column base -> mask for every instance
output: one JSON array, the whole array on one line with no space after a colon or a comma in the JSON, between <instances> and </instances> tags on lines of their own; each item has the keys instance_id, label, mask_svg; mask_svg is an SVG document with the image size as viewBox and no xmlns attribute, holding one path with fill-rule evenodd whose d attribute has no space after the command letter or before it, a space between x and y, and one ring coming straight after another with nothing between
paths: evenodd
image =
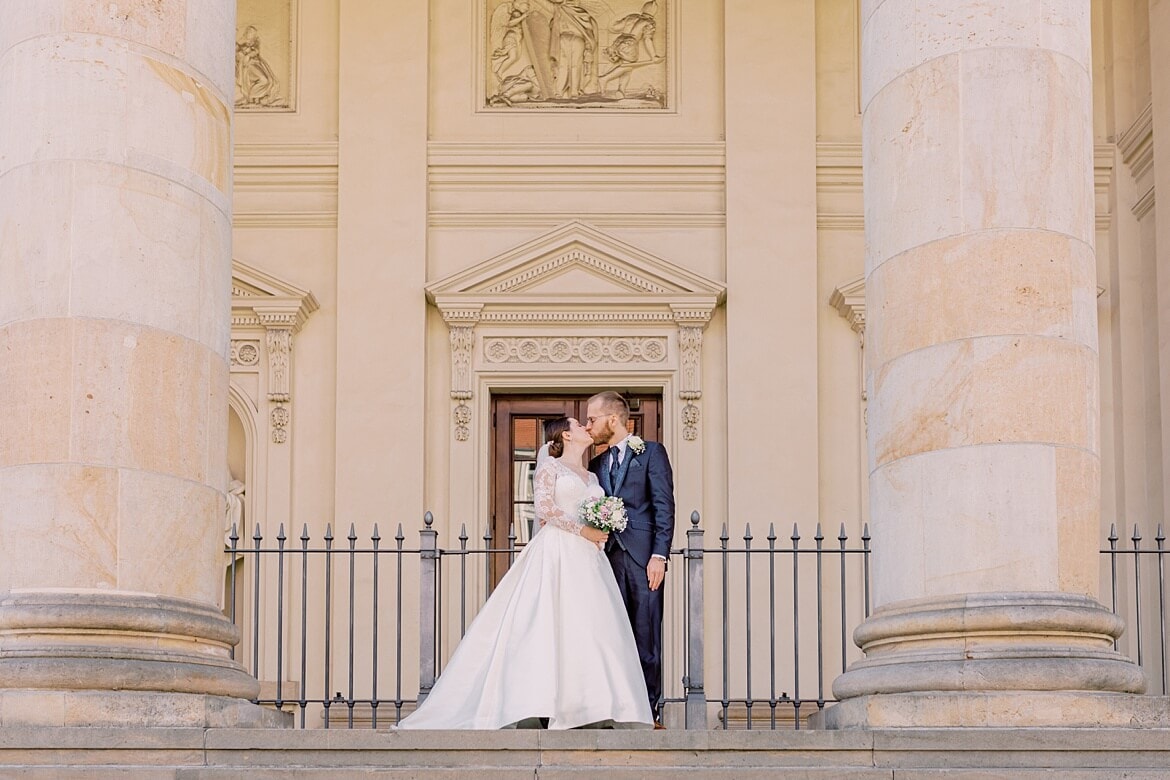
<instances>
[{"instance_id":1,"label":"column base","mask_svg":"<svg viewBox=\"0 0 1170 780\"><path fill-rule=\"evenodd\" d=\"M252 704L260 684L231 657L231 648L238 640L238 630L212 605L171 597L142 593L13 590L0 597L0 725L215 726L281 726L286 716Z\"/></svg>"},{"instance_id":2,"label":"column base","mask_svg":"<svg viewBox=\"0 0 1170 780\"><path fill-rule=\"evenodd\" d=\"M38 727L215 728L287 728L293 725L293 713L279 711L236 698L209 695L136 691L76 690L8 690L0 690L0 728Z\"/></svg>"},{"instance_id":3,"label":"column base","mask_svg":"<svg viewBox=\"0 0 1170 780\"><path fill-rule=\"evenodd\" d=\"M1012 592L976 594L899 603L878 610L855 631L854 640L867 655L833 683L834 696L841 701L878 694L1006 691L1143 693L1146 686L1141 668L1112 648L1112 641L1122 633L1123 621L1090 598L1077 594Z\"/></svg>"},{"instance_id":4,"label":"column base","mask_svg":"<svg viewBox=\"0 0 1170 780\"><path fill-rule=\"evenodd\" d=\"M988 728L1123 728L1170 729L1170 697L1128 694L1073 691L996 691L992 692L924 692L860 696L830 706L809 718L810 728L833 730L855 729Z\"/></svg>"}]
</instances>

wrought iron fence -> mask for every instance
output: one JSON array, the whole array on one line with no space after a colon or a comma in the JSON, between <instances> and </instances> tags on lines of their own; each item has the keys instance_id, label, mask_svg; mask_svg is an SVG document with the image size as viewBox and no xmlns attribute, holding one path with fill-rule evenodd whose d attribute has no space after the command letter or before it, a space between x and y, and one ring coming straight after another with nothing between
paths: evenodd
<instances>
[{"instance_id":1,"label":"wrought iron fence","mask_svg":"<svg viewBox=\"0 0 1170 780\"><path fill-rule=\"evenodd\" d=\"M352 525L342 540L329 529L315 541L306 528L292 540L282 526L270 541L255 527L244 545L234 529L229 539L225 613L241 628L242 639L235 656L262 682L258 703L294 712L298 727L381 728L400 721L429 692L447 659L491 589L491 557L511 563L523 548L514 533L495 541L488 530L475 546L464 525L448 547L442 547L429 512L414 547L400 524L391 540L382 539L377 525L363 538ZM762 540L747 526L733 537L725 523L714 540L693 512L684 547L672 551L664 623L664 712L669 725L690 728L801 728L809 715L832 702L830 682L861 654L851 642L853 628L868 616L870 607L870 537L865 526L852 539L843 524L834 538L817 525L810 539L795 526L785 538L770 524ZM1133 627L1117 646L1145 667L1152 689L1167 692L1165 540L1160 527L1153 547L1146 546L1136 529L1127 549L1113 532L1101 558L1110 588L1101 597Z\"/></svg>"},{"instance_id":2,"label":"wrought iron fence","mask_svg":"<svg viewBox=\"0 0 1170 780\"><path fill-rule=\"evenodd\" d=\"M1166 567L1168 553L1163 527L1158 524L1151 544L1144 538L1139 526L1135 525L1128 539L1121 539L1115 525L1111 525L1107 548L1100 551L1107 564L1107 574L1102 577L1102 602L1125 619L1126 633L1113 645L1138 664L1145 672L1148 693L1164 695L1169 694L1170 663L1167 657L1167 590Z\"/></svg>"}]
</instances>

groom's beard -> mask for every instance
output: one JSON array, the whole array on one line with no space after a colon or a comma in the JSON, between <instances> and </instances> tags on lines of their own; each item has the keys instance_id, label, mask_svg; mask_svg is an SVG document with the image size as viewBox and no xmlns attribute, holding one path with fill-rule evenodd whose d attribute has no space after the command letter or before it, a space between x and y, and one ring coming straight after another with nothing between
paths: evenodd
<instances>
[{"instance_id":1,"label":"groom's beard","mask_svg":"<svg viewBox=\"0 0 1170 780\"><path fill-rule=\"evenodd\" d=\"M595 445L599 445L608 444L612 438L614 432L612 426L607 419L603 429L591 433Z\"/></svg>"}]
</instances>

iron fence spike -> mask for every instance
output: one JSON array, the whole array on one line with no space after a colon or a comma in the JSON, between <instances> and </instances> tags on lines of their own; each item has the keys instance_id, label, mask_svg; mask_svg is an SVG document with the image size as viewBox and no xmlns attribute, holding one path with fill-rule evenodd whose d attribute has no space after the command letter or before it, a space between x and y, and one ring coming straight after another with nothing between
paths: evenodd
<instances>
[{"instance_id":1,"label":"iron fence spike","mask_svg":"<svg viewBox=\"0 0 1170 780\"><path fill-rule=\"evenodd\" d=\"M1109 536L1107 537L1108 541L1115 542L1119 539L1116 529L1116 524L1111 522Z\"/></svg>"},{"instance_id":2,"label":"iron fence spike","mask_svg":"<svg viewBox=\"0 0 1170 780\"><path fill-rule=\"evenodd\" d=\"M307 522L303 524L302 533L299 538L306 544L310 539L308 529Z\"/></svg>"},{"instance_id":3,"label":"iron fence spike","mask_svg":"<svg viewBox=\"0 0 1170 780\"><path fill-rule=\"evenodd\" d=\"M280 542L286 541L287 537L285 533L284 524L285 523L281 522L278 527L278 533L276 538Z\"/></svg>"},{"instance_id":4,"label":"iron fence spike","mask_svg":"<svg viewBox=\"0 0 1170 780\"><path fill-rule=\"evenodd\" d=\"M794 522L793 527L792 534L790 538L794 543L801 539L798 528L798 524Z\"/></svg>"},{"instance_id":5,"label":"iron fence spike","mask_svg":"<svg viewBox=\"0 0 1170 780\"><path fill-rule=\"evenodd\" d=\"M355 524L351 522L351 524L347 538L352 542L356 542L357 538Z\"/></svg>"},{"instance_id":6,"label":"iron fence spike","mask_svg":"<svg viewBox=\"0 0 1170 780\"><path fill-rule=\"evenodd\" d=\"M844 542L848 540L848 536L847 536L844 521L840 525L839 535L837 537L839 541Z\"/></svg>"},{"instance_id":7,"label":"iron fence spike","mask_svg":"<svg viewBox=\"0 0 1170 780\"><path fill-rule=\"evenodd\" d=\"M769 522L769 530L767 538L771 541L774 541L778 538L775 532L775 526L774 522Z\"/></svg>"},{"instance_id":8,"label":"iron fence spike","mask_svg":"<svg viewBox=\"0 0 1170 780\"><path fill-rule=\"evenodd\" d=\"M743 537L745 541L749 541L754 538L751 533L750 526L750 522L745 523L745 532Z\"/></svg>"},{"instance_id":9,"label":"iron fence spike","mask_svg":"<svg viewBox=\"0 0 1170 780\"><path fill-rule=\"evenodd\" d=\"M254 524L253 540L258 541L262 540L262 537L259 524Z\"/></svg>"},{"instance_id":10,"label":"iron fence spike","mask_svg":"<svg viewBox=\"0 0 1170 780\"><path fill-rule=\"evenodd\" d=\"M402 523L400 522L397 527L397 531L395 537L395 539L401 542L405 540Z\"/></svg>"},{"instance_id":11,"label":"iron fence spike","mask_svg":"<svg viewBox=\"0 0 1170 780\"><path fill-rule=\"evenodd\" d=\"M331 542L334 538L332 531L332 527L331 523L327 523L324 538L327 542Z\"/></svg>"},{"instance_id":12,"label":"iron fence spike","mask_svg":"<svg viewBox=\"0 0 1170 780\"><path fill-rule=\"evenodd\" d=\"M373 528L373 533L370 539L375 542L380 541L381 537L380 538L378 524L379 523L375 522Z\"/></svg>"}]
</instances>

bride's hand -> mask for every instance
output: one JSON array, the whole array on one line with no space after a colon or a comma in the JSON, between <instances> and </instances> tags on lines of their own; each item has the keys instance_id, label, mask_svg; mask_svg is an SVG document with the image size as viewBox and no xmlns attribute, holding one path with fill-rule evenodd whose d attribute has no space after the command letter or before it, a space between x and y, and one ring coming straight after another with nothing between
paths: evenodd
<instances>
[{"instance_id":1,"label":"bride's hand","mask_svg":"<svg viewBox=\"0 0 1170 780\"><path fill-rule=\"evenodd\" d=\"M599 549L603 548L609 537L609 534L599 529L589 526L583 526L581 530L581 535L588 540L598 545Z\"/></svg>"}]
</instances>

